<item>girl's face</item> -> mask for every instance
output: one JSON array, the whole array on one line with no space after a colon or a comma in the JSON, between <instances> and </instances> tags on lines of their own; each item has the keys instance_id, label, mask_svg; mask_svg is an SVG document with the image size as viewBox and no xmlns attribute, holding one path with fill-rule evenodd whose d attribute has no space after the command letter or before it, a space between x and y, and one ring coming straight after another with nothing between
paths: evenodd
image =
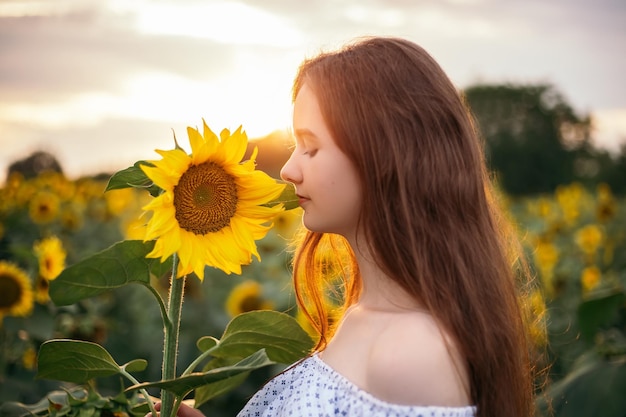
<instances>
[{"instance_id":1,"label":"girl's face","mask_svg":"<svg viewBox=\"0 0 626 417\"><path fill-rule=\"evenodd\" d=\"M319 232L337 233L349 238L354 237L361 204L361 191L356 171L352 163L337 146L323 118L317 98L309 86L305 83L298 93L294 104L293 121L293 128L296 144L295 149L281 171L281 178L294 184L300 204L304 211L303 221L308 230Z\"/></svg>"}]
</instances>

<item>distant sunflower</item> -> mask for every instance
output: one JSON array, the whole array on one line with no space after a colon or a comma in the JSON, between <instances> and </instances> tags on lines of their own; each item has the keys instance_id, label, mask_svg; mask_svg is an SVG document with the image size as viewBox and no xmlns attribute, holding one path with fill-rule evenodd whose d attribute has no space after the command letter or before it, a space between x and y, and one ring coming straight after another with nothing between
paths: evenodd
<instances>
[{"instance_id":1,"label":"distant sunflower","mask_svg":"<svg viewBox=\"0 0 626 417\"><path fill-rule=\"evenodd\" d=\"M146 226L145 221L141 218L130 218L125 221L121 224L122 232L126 239L133 240L142 239L145 235L146 230Z\"/></svg>"},{"instance_id":2,"label":"distant sunflower","mask_svg":"<svg viewBox=\"0 0 626 417\"><path fill-rule=\"evenodd\" d=\"M298 228L301 224L303 211L299 206L298 208L286 211L278 215L275 220L275 229L277 234L287 240L292 239Z\"/></svg>"},{"instance_id":3,"label":"distant sunflower","mask_svg":"<svg viewBox=\"0 0 626 417\"><path fill-rule=\"evenodd\" d=\"M36 194L33 197L30 201L29 208L29 214L34 223L39 224L46 224L55 220L59 213L60 207L60 199L55 193L48 191L41 191Z\"/></svg>"},{"instance_id":4,"label":"distant sunflower","mask_svg":"<svg viewBox=\"0 0 626 417\"><path fill-rule=\"evenodd\" d=\"M71 202L63 207L60 213L60 221L62 226L65 230L72 231L77 231L81 229L84 224L84 213L85 209L83 204L78 202Z\"/></svg>"},{"instance_id":5,"label":"distant sunflower","mask_svg":"<svg viewBox=\"0 0 626 417\"><path fill-rule=\"evenodd\" d=\"M247 280L236 286L233 289L227 298L225 306L227 312L232 318L243 313L258 310L271 310L274 306L273 302L267 299L262 296L262 286L256 281Z\"/></svg>"},{"instance_id":6,"label":"distant sunflower","mask_svg":"<svg viewBox=\"0 0 626 417\"><path fill-rule=\"evenodd\" d=\"M107 208L110 214L114 216L118 216L126 209L131 205L135 196L135 188L126 188L124 189L112 190L105 193L104 196Z\"/></svg>"},{"instance_id":7,"label":"distant sunflower","mask_svg":"<svg viewBox=\"0 0 626 417\"><path fill-rule=\"evenodd\" d=\"M29 278L25 272L14 264L4 261L0 261L0 316L8 315L13 316L26 316L31 313L33 306L33 293Z\"/></svg>"},{"instance_id":8,"label":"distant sunflower","mask_svg":"<svg viewBox=\"0 0 626 417\"><path fill-rule=\"evenodd\" d=\"M602 274L599 268L595 266L591 266L584 269L581 274L581 282L583 291L587 292L592 290L598 286L601 280Z\"/></svg>"},{"instance_id":9,"label":"distant sunflower","mask_svg":"<svg viewBox=\"0 0 626 417\"><path fill-rule=\"evenodd\" d=\"M46 280L53 280L62 272L65 266L66 253L61 242L57 237L53 236L35 243L34 247L34 251L39 263L39 275Z\"/></svg>"},{"instance_id":10,"label":"distant sunflower","mask_svg":"<svg viewBox=\"0 0 626 417\"><path fill-rule=\"evenodd\" d=\"M227 273L241 273L241 265L250 263L253 255L260 260L255 242L266 235L273 217L282 210L282 205L271 207L262 206L279 197L284 187L262 171L255 170L256 147L249 161L241 162L247 147L247 135L239 128L232 134L224 128L219 139L203 121L204 134L191 127L187 129L192 152L189 156L180 148L167 151L156 150L164 159L149 162L155 166L142 165L143 172L164 192L145 206L144 210L154 212L147 226L145 241L156 239L154 249L147 256L164 260L176 252L179 257L178 277L194 272L202 281L206 264L220 269Z\"/></svg>"},{"instance_id":11,"label":"distant sunflower","mask_svg":"<svg viewBox=\"0 0 626 417\"><path fill-rule=\"evenodd\" d=\"M306 332L315 340L319 339L320 335L314 324L310 321L313 320L319 323L319 316L310 317L299 307L296 313L295 319ZM326 316L327 325L331 333L334 331L340 320L342 309L334 305L329 299L324 300L326 307Z\"/></svg>"},{"instance_id":12,"label":"distant sunflower","mask_svg":"<svg viewBox=\"0 0 626 417\"><path fill-rule=\"evenodd\" d=\"M588 255L594 255L599 247L601 246L604 240L604 234L601 228L597 225L593 224L590 224L583 227L577 231L575 237L575 241L582 251Z\"/></svg>"},{"instance_id":13,"label":"distant sunflower","mask_svg":"<svg viewBox=\"0 0 626 417\"><path fill-rule=\"evenodd\" d=\"M22 365L25 369L29 370L33 370L36 368L37 360L37 353L33 347L31 346L30 346L23 352L22 357Z\"/></svg>"},{"instance_id":14,"label":"distant sunflower","mask_svg":"<svg viewBox=\"0 0 626 417\"><path fill-rule=\"evenodd\" d=\"M50 301L49 290L50 284L48 280L40 276L39 275L35 282L33 290L34 290L34 297L37 303L42 304L46 304Z\"/></svg>"}]
</instances>

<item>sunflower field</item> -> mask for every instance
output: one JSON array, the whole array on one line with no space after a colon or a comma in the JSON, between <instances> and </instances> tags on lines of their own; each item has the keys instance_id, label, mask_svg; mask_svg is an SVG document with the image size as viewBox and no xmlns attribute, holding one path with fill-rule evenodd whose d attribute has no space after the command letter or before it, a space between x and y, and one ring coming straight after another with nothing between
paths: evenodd
<instances>
[{"instance_id":1,"label":"sunflower field","mask_svg":"<svg viewBox=\"0 0 626 417\"><path fill-rule=\"evenodd\" d=\"M537 291L530 296L527 305L534 320L531 327L540 369L544 368L537 405L541 415L571 416L626 416L626 268L626 200L613 195L610 188L603 183L590 190L577 183L558 186L554 194L512 199L505 202L511 217L517 225L539 284Z\"/></svg>"},{"instance_id":2,"label":"sunflower field","mask_svg":"<svg viewBox=\"0 0 626 417\"><path fill-rule=\"evenodd\" d=\"M42 343L55 337L98 342L122 361L138 357L147 359L150 364L142 373L149 379L159 379L163 337L158 308L151 303L145 288L130 285L63 307L54 306L48 295L48 286L64 268L121 240L143 238L145 225L142 210L149 200L148 192L130 188L104 193L108 178L84 178L71 180L56 172L44 172L30 179L13 172L0 190L0 404L8 402L36 403L52 391L71 388L66 384L36 378L37 354ZM518 229L539 285L524 304L531 318L530 327L539 371L537 408L540 415L573 416L601 415L609 417L626 415L626 274L626 199L614 195L606 184L591 190L576 183L561 186L552 194L510 198L503 196L507 211ZM257 244L261 260L244 267L242 275L228 275L217 269L208 268L203 281L187 280L185 284L185 311L182 318L179 355L182 363L191 359L197 338L207 335L220 335L229 321L240 313L256 310L277 310L300 319L292 292L289 264L292 252L289 241L299 226L301 212L297 209L284 212L275 221L275 227ZM238 388L203 405L202 411L212 416L232 416L242 407L248 397L279 368L271 367L255 371ZM116 396L122 384L118 378L103 378L92 384L103 395ZM168 281L154 285L166 293Z\"/></svg>"}]
</instances>

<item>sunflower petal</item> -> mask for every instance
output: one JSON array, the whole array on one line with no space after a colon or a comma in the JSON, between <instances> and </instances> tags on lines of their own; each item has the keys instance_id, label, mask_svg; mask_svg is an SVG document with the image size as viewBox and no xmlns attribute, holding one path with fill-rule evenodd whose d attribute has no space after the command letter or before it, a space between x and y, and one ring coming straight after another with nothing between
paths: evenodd
<instances>
[{"instance_id":1,"label":"sunflower petal","mask_svg":"<svg viewBox=\"0 0 626 417\"><path fill-rule=\"evenodd\" d=\"M242 131L241 125L234 133L230 134L226 128L221 132L222 140L222 145L225 151L224 162L230 164L238 164L242 159L247 149L248 140L246 133Z\"/></svg>"}]
</instances>

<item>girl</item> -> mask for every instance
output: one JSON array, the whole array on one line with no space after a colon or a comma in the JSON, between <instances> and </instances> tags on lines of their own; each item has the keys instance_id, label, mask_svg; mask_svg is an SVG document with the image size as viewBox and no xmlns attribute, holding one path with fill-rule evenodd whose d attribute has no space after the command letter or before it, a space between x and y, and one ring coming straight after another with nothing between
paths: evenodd
<instances>
[{"instance_id":1,"label":"girl","mask_svg":"<svg viewBox=\"0 0 626 417\"><path fill-rule=\"evenodd\" d=\"M532 385L527 344L516 283L521 274L513 269L518 249L511 229L506 227L496 206L477 133L460 96L437 63L419 45L397 38L366 38L335 52L322 54L303 63L295 79L293 126L296 145L280 176L294 185L304 212L303 223L307 231L294 256L294 276L298 302L306 311L321 334L315 353L270 381L249 402L238 416L486 416L511 417L532 415ZM344 312L335 331L328 324L322 273L332 268L324 261L328 247L350 255L343 285Z\"/></svg>"}]
</instances>

